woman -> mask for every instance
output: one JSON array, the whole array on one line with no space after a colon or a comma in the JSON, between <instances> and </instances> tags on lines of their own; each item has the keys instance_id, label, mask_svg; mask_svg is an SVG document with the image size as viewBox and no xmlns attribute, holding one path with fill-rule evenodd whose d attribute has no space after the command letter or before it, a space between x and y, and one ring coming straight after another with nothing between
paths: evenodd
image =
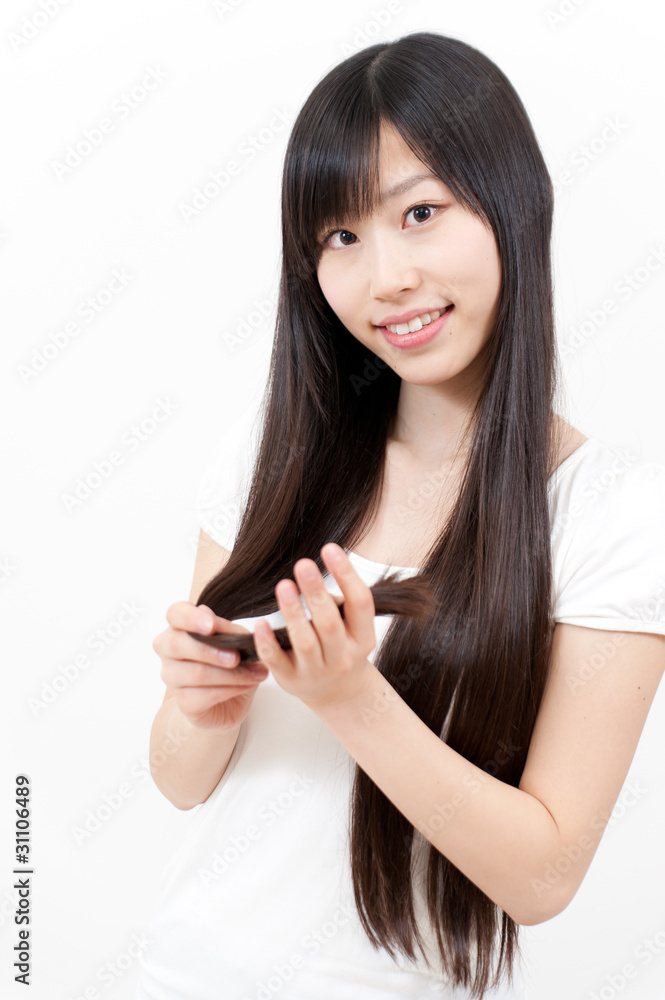
<instances>
[{"instance_id":1,"label":"woman","mask_svg":"<svg viewBox=\"0 0 665 1000\"><path fill-rule=\"evenodd\" d=\"M423 32L362 50L329 72L308 98L293 127L286 154L282 192L283 262L277 325L259 436L234 472L227 452L215 472L226 488L204 516L191 599L168 608L169 628L154 640L168 691L151 730L151 751L178 732L181 744L152 775L163 793L180 809L203 803L167 871L143 963L138 998L292 998L524 997L518 969L518 925L546 921L569 905L589 866L624 781L665 665L665 611L656 599L665 564L665 467L625 460L611 444L583 434L554 413L555 349L550 254L552 185L526 112L507 78L485 55L461 41ZM441 609L426 617L376 617L370 587L389 570L426 579ZM233 651L229 666L205 639L206 634L253 631L260 663L254 676ZM291 649L278 646L271 628L286 625ZM220 525L235 500L237 516Z\"/></svg>"}]
</instances>

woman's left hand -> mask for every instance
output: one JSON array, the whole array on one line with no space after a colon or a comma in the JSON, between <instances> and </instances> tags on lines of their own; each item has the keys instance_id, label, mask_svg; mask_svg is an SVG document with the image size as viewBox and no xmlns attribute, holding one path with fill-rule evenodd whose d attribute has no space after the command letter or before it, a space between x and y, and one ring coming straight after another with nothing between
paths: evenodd
<instances>
[{"instance_id":1,"label":"woman's left hand","mask_svg":"<svg viewBox=\"0 0 665 1000\"><path fill-rule=\"evenodd\" d=\"M254 640L258 655L284 690L298 697L315 711L350 702L363 691L376 668L367 658L376 644L374 600L370 589L359 576L343 549L335 543L327 543L320 551L325 565L341 589L344 600L344 619L332 594L326 589L322 574L312 559L299 559L294 566L294 575L298 586L291 580L281 579L275 587L276 600L283 615L292 648L284 651L276 641L269 623L264 618L257 621L254 632ZM300 597L298 585L311 613L311 620L307 618Z\"/></svg>"}]
</instances>

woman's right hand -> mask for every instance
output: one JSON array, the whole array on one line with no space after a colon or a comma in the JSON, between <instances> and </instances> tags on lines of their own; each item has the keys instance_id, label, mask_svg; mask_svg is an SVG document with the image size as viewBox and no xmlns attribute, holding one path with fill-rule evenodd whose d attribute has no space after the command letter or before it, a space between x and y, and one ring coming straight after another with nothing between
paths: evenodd
<instances>
[{"instance_id":1,"label":"woman's right hand","mask_svg":"<svg viewBox=\"0 0 665 1000\"><path fill-rule=\"evenodd\" d=\"M187 601L179 601L169 607L166 614L169 627L155 638L152 646L162 660L161 678L172 691L178 707L195 727L223 731L238 728L247 715L259 683L269 675L269 670L259 661L250 666L238 666L240 655L237 650L221 650L202 642L189 635L189 631L210 635L215 632L250 633L249 629L214 614L210 608ZM202 619L215 623L213 628L202 629ZM223 664L222 653L232 656L230 664Z\"/></svg>"}]
</instances>

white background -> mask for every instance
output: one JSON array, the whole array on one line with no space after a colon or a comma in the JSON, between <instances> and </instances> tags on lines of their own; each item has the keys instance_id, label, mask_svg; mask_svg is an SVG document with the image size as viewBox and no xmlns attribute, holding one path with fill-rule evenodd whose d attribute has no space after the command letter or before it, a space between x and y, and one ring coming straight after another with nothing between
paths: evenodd
<instances>
[{"instance_id":1,"label":"white background","mask_svg":"<svg viewBox=\"0 0 665 1000\"><path fill-rule=\"evenodd\" d=\"M25 771L33 783L32 999L131 998L139 964L133 959L119 978L103 973L145 930L164 866L193 814L179 812L157 791L147 773L149 730L165 691L152 639L166 627L166 607L189 596L198 528L195 508L201 472L226 436L247 433L267 372L279 265L279 185L289 125L267 134L252 160L242 150L279 113L290 123L315 85L334 64L366 44L425 29L451 35L480 48L503 69L526 104L554 180L558 182L554 244L559 342L570 344L589 310L596 314L564 361L565 416L580 429L663 463L663 266L651 254L665 249L662 189L662 37L656 3L601 0L556 3L483 0L460 3L420 2L376 3L238 0L227 5L179 0L44 0L49 16L35 0L4 0L0 17L2 58L0 256L4 350L1 378L3 466L0 607L6 640L2 660L7 696L2 701L2 838L0 842L0 990L4 996L26 996L13 982L13 775ZM663 999L665 950L649 964L635 955L642 941L665 936L665 795L662 760L665 693L660 687L626 783L644 790L619 804L581 889L569 907L553 921L523 930L530 1000ZM241 163L241 171L188 222L181 209L230 159ZM114 451L123 460L71 510L63 498ZM113 128L60 178L54 166L106 117ZM49 355L41 371L27 370L55 334L76 321L78 333ZM75 833L107 797L118 807L83 840ZM151 88L132 110L123 101L152 69ZM638 976L616 991L608 982L628 962ZM639 286L629 298L617 294L623 275L639 273ZM99 628L113 638L99 653L88 644ZM125 274L126 286L107 294L114 270ZM612 142L598 140L610 120L618 124ZM42 699L50 684L53 700L38 710L30 699ZM83 304L91 296L99 309L89 322ZM619 303L614 315L601 315L607 298ZM86 653L86 667L62 671ZM580 151L593 144L593 161Z\"/></svg>"}]
</instances>

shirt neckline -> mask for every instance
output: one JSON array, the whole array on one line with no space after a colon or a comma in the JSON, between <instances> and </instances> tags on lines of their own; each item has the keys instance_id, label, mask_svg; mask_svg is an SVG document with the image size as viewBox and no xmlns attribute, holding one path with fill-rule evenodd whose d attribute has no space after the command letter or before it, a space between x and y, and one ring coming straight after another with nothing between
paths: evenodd
<instances>
[{"instance_id":1,"label":"shirt neckline","mask_svg":"<svg viewBox=\"0 0 665 1000\"><path fill-rule=\"evenodd\" d=\"M392 564L386 564L365 558L355 552L345 548L344 550L352 563L355 563L362 567L370 569L378 568L382 570L389 569L400 571L416 573L421 571L423 567L405 567ZM598 441L594 435L588 435L585 441L566 457L557 467L548 478L548 485L552 482L555 476L562 470L566 469L573 460L576 459L589 443Z\"/></svg>"}]
</instances>

